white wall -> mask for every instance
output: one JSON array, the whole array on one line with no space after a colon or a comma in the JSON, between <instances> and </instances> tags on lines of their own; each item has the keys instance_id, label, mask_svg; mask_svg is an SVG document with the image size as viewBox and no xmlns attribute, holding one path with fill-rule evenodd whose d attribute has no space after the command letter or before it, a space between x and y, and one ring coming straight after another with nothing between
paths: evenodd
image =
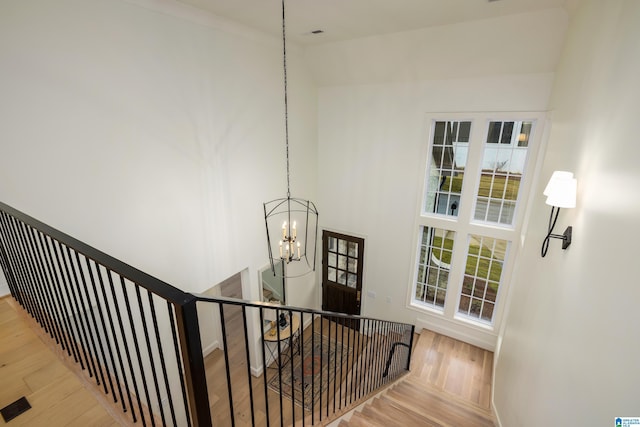
<instances>
[{"instance_id":1,"label":"white wall","mask_svg":"<svg viewBox=\"0 0 640 427\"><path fill-rule=\"evenodd\" d=\"M573 225L573 244L564 252L558 240L553 241L545 259L538 255L550 213L541 194L536 196L510 309L495 371L494 402L503 426L579 425L612 426L616 416L640 416L638 395L640 348L638 337L640 289L635 269L640 235L637 219L640 215L640 169L637 161L640 150L636 123L640 114L638 78L640 71L640 3L633 0L598 1L584 0L570 26L567 45L557 75L551 103L553 124L538 194L554 169L573 170L578 180L577 209L561 210L557 231L562 232L567 225Z\"/></svg>"},{"instance_id":2,"label":"white wall","mask_svg":"<svg viewBox=\"0 0 640 427\"><path fill-rule=\"evenodd\" d=\"M282 99L282 62L280 41L169 1L132 3L121 1L91 0L31 1L7 0L0 3L0 145L0 200L186 291L202 291L245 268L254 272L267 261L262 202L284 196L286 189L284 162L284 111ZM316 93L308 73L299 60L299 50L289 49L291 145L293 193L314 199L316 188ZM297 305L314 304L305 294L313 284L304 282ZM253 298L258 298L257 274L251 274ZM276 7L273 20L281 19Z\"/></svg>"},{"instance_id":3,"label":"white wall","mask_svg":"<svg viewBox=\"0 0 640 427\"><path fill-rule=\"evenodd\" d=\"M331 74L318 80L337 83L319 88L319 192L320 222L324 228L365 237L365 266L362 310L364 315L414 323L425 315L407 307L407 296L411 288L414 254L413 244L418 229L415 223L422 187L428 137L427 113L432 112L492 111L546 111L552 85L554 64L559 54L568 17L562 9L450 26L419 32L426 44L415 43L416 32L390 35L391 40L376 37L311 49L306 54L312 63L327 60L339 70L343 53L348 50L350 58L372 58L374 51L379 60L369 73L364 59L357 80L355 72L341 80ZM531 55L517 73L507 74L524 54L521 49L494 50L496 34L507 35ZM479 331L475 339L485 347L493 348L498 333ZM462 58L469 58L462 70L458 69L448 78L449 69L441 64L458 63ZM397 58L395 47L403 41L413 48L401 59ZM427 58L435 48L438 58L433 67L416 57ZM452 334L446 322L432 323L428 327ZM487 61L477 62L477 40L482 40L482 52ZM544 32L554 36L538 38L541 28L551 23L555 26ZM415 76L413 81L398 81L399 75ZM520 31L512 31L513 25L527 21ZM451 39L475 41L471 43L451 43ZM366 297L369 290L376 294L376 298ZM427 34L437 35L438 39L428 40ZM386 82L368 83L386 77ZM384 69L378 77L378 65ZM467 341L471 337L458 335Z\"/></svg>"},{"instance_id":4,"label":"white wall","mask_svg":"<svg viewBox=\"0 0 640 427\"><path fill-rule=\"evenodd\" d=\"M10 293L9 287L6 281L6 279L3 272L0 269L0 297L7 295L11 294Z\"/></svg>"},{"instance_id":5,"label":"white wall","mask_svg":"<svg viewBox=\"0 0 640 427\"><path fill-rule=\"evenodd\" d=\"M560 54L567 21L566 11L559 9L547 9L541 11L434 27L405 32L368 37L343 42L329 43L307 48L305 55L316 80L320 86L406 82L517 74L546 73L554 70Z\"/></svg>"}]
</instances>

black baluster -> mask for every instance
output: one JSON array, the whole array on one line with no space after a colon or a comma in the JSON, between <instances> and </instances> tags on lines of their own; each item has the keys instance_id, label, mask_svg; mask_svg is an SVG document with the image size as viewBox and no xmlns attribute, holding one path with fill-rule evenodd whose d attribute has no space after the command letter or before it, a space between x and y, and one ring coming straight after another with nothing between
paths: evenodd
<instances>
[{"instance_id":1,"label":"black baluster","mask_svg":"<svg viewBox=\"0 0 640 427\"><path fill-rule=\"evenodd\" d=\"M232 386L230 374L230 367L228 351L228 345L226 333L226 322L224 316L224 303L219 303L220 318L221 324L223 343L226 372L228 392L229 404L230 415L231 423L232 427L235 426L235 419L233 399L232 390Z\"/></svg>"},{"instance_id":2,"label":"black baluster","mask_svg":"<svg viewBox=\"0 0 640 427\"><path fill-rule=\"evenodd\" d=\"M126 338L125 331L122 320L121 312L119 307L118 300L114 284L111 270L105 268L105 272L109 283L113 303L120 332L121 341L124 348L127 362L129 367L129 371L134 388L134 392L136 396L139 410L143 425L146 425L145 419L141 404L135 376L133 369L129 350L129 346ZM131 395L120 349L120 346L117 339L115 331L112 326L114 341L120 363L122 375L128 398L129 404L134 422L136 422L136 415ZM109 315L110 321L112 321L110 313Z\"/></svg>"},{"instance_id":3,"label":"black baluster","mask_svg":"<svg viewBox=\"0 0 640 427\"><path fill-rule=\"evenodd\" d=\"M267 365L265 347L267 344L265 343L263 331L261 329L261 341L262 345L261 349L263 365L264 392L265 402L265 410L267 427L270 427L269 402L268 395L267 372ZM264 308L260 306L259 310L260 322L261 328L264 324Z\"/></svg>"},{"instance_id":4,"label":"black baluster","mask_svg":"<svg viewBox=\"0 0 640 427\"><path fill-rule=\"evenodd\" d=\"M109 383L114 401L114 403L117 403L117 396L114 387L105 352L105 345L109 353L112 368L117 381L117 374L108 334L104 318L102 306L100 302L94 277L89 259L85 257L84 260L92 287L94 298L96 305L96 310L101 321L102 331L105 343L104 344L101 338L97 322L95 325L95 329L98 336L98 343L102 356L104 370L106 371L106 377ZM122 394L120 390L120 396L122 400ZM127 409L123 407L123 412ZM95 314L94 316L94 323L95 321ZM109 394L106 390L105 393Z\"/></svg>"},{"instance_id":5,"label":"black baluster","mask_svg":"<svg viewBox=\"0 0 640 427\"><path fill-rule=\"evenodd\" d=\"M140 287L138 284L134 284L138 306L140 312L142 329L144 334L148 357L151 365L151 370L153 382L156 394L156 398L160 413L163 426L166 426L166 422L157 375L154 354L152 350L151 343L149 336L149 331L140 291ZM150 413L152 421L154 425L154 417L150 401L150 397L147 391L148 409ZM140 360L140 369L144 369Z\"/></svg>"},{"instance_id":6,"label":"black baluster","mask_svg":"<svg viewBox=\"0 0 640 427\"><path fill-rule=\"evenodd\" d=\"M250 401L251 415L252 425L255 425L254 402L253 395L252 380L249 347L248 343L249 341L247 323L246 310L246 306L242 305L243 328L244 330L244 341L246 353L245 355L246 359L247 369L247 373L248 385L249 389Z\"/></svg>"},{"instance_id":7,"label":"black baluster","mask_svg":"<svg viewBox=\"0 0 640 427\"><path fill-rule=\"evenodd\" d=\"M154 334L156 338L156 343L158 350L165 388L166 392L173 424L175 427L177 424L175 410L172 395L170 390L166 364L164 356L164 349L161 341L154 301L153 299L153 295L148 289L147 292L154 330Z\"/></svg>"},{"instance_id":8,"label":"black baluster","mask_svg":"<svg viewBox=\"0 0 640 427\"><path fill-rule=\"evenodd\" d=\"M173 339L175 355L178 366L180 383L184 406L186 415L187 427L191 427L191 415L189 409L188 396L185 383L184 372L178 339L175 320L173 312L173 306L171 302L167 301L167 306Z\"/></svg>"},{"instance_id":9,"label":"black baluster","mask_svg":"<svg viewBox=\"0 0 640 427\"><path fill-rule=\"evenodd\" d=\"M141 380L146 399L148 409L151 412L151 404L144 367L142 361L140 349L136 331L136 326L134 323L126 284L124 278L120 275L119 275L122 292L123 295L131 333L135 351L138 363L139 371L141 375ZM135 378L135 374L131 357L129 360L131 371L132 381L134 385L135 393L137 397L139 409L144 426L145 424L145 419L140 396L137 386L137 382ZM152 413L150 413L151 425L155 427L155 421ZM138 285L133 284L134 287Z\"/></svg>"}]
</instances>

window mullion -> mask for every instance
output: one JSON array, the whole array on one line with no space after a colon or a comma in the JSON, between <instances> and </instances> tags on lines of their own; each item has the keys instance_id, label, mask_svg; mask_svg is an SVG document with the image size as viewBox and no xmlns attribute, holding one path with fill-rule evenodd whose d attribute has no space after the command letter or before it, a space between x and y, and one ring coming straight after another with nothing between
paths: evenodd
<instances>
[{"instance_id":1,"label":"window mullion","mask_svg":"<svg viewBox=\"0 0 640 427\"><path fill-rule=\"evenodd\" d=\"M467 162L465 173L470 179L464 179L463 184L458 218L460 224L468 223L472 220L475 207L476 191L476 179L473 177L479 177L481 172L481 167L484 139L487 129L487 120L483 117L474 119L469 140L469 144Z\"/></svg>"},{"instance_id":2,"label":"window mullion","mask_svg":"<svg viewBox=\"0 0 640 427\"><path fill-rule=\"evenodd\" d=\"M463 226L457 228L454 244L454 250L452 254L451 267L449 274L449 279L447 295L444 308L444 316L449 319L453 319L455 315L462 284L462 278L464 273L466 262L466 251L465 249L468 245L468 230Z\"/></svg>"},{"instance_id":3,"label":"window mullion","mask_svg":"<svg viewBox=\"0 0 640 427\"><path fill-rule=\"evenodd\" d=\"M453 253L449 281L449 289L444 309L445 318L453 319L456 313L459 302L459 296L461 291L466 264L466 250L471 229L470 225L475 207L476 191L476 179L466 179L463 183L459 216L454 229L456 233L455 249ZM481 116L474 119L469 140L469 145L466 169L467 177L478 177L481 172L481 165L485 135L487 130L487 118Z\"/></svg>"}]
</instances>

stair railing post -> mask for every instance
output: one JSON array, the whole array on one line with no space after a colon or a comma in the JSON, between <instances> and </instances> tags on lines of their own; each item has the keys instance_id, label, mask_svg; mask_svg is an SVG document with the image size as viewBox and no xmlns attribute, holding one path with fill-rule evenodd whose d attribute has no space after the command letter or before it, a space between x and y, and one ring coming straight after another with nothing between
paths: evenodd
<instances>
[{"instance_id":1,"label":"stair railing post","mask_svg":"<svg viewBox=\"0 0 640 427\"><path fill-rule=\"evenodd\" d=\"M411 333L410 338L408 355L407 359L406 370L409 371L410 369L410 365L413 349L413 345L415 329L415 325L411 325Z\"/></svg>"},{"instance_id":2,"label":"stair railing post","mask_svg":"<svg viewBox=\"0 0 640 427\"><path fill-rule=\"evenodd\" d=\"M181 348L185 380L192 422L194 427L212 426L203 355L196 304L197 300L195 296L188 294L187 299L182 305L175 304L177 326Z\"/></svg>"}]
</instances>

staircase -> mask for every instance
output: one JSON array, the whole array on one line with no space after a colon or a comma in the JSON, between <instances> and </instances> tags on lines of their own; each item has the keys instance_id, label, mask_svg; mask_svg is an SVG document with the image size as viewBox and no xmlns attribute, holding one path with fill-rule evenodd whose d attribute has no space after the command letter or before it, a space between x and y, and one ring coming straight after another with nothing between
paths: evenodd
<instances>
[{"instance_id":1,"label":"staircase","mask_svg":"<svg viewBox=\"0 0 640 427\"><path fill-rule=\"evenodd\" d=\"M490 386L492 353L447 337L423 329L417 342L410 372L392 386L353 412L348 420L344 417L338 425L339 427L390 426L440 426L463 427L493 427L497 426L490 404Z\"/></svg>"},{"instance_id":2,"label":"staircase","mask_svg":"<svg viewBox=\"0 0 640 427\"><path fill-rule=\"evenodd\" d=\"M230 297L215 297L187 293L0 202L0 272L6 279L13 298L40 326L59 351L84 373L92 387L117 407L129 422L145 425L223 425L211 418L219 417L233 425L266 425L321 424L383 388L408 371L415 326L400 322L251 301ZM205 322L215 328L219 325L221 370L212 379L205 363L200 328ZM274 341L265 338L265 319L291 318L286 329L277 328L275 357L278 361L269 378L266 346ZM242 320L227 333L228 323L236 315ZM354 387L335 388L347 378ZM239 341L237 349L227 342L231 336ZM236 349L232 362L229 356Z\"/></svg>"}]
</instances>

